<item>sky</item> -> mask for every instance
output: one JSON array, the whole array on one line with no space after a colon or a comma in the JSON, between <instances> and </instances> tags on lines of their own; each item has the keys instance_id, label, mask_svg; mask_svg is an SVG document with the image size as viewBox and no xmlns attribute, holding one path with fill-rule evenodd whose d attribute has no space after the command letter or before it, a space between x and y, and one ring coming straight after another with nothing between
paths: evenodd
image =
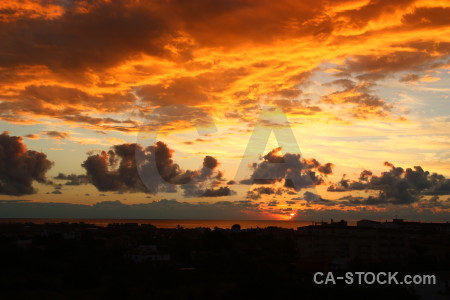
<instances>
[{"instance_id":1,"label":"sky","mask_svg":"<svg viewBox=\"0 0 450 300\"><path fill-rule=\"evenodd\" d=\"M0 3L0 136L0 218L49 217L91 218L100 217L170 219L271 219L278 220L363 219L391 219L397 216L411 220L444 222L450 220L450 1L387 1L195 0L191 1L87 0L5 0Z\"/></svg>"}]
</instances>

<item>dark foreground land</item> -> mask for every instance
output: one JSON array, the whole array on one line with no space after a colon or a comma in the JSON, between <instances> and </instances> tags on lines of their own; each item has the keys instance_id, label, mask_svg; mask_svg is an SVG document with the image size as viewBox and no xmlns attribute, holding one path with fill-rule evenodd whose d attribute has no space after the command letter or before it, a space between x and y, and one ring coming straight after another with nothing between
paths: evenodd
<instances>
[{"instance_id":1,"label":"dark foreground land","mask_svg":"<svg viewBox=\"0 0 450 300\"><path fill-rule=\"evenodd\" d=\"M151 225L125 224L112 224L106 228L82 223L36 224L6 223L0 224L0 299L7 299L450 299L448 286L450 269L450 235L449 224L397 226L383 226L379 224L362 222L358 227L338 223L304 227L297 230L277 228L251 229L241 230L238 225L230 229L209 228L186 229L159 229ZM397 271L403 274L433 274L437 276L438 284L431 286L360 284L345 285L342 281L336 284L318 285L313 282L313 274L319 271L325 273L331 271L337 276L348 271Z\"/></svg>"}]
</instances>

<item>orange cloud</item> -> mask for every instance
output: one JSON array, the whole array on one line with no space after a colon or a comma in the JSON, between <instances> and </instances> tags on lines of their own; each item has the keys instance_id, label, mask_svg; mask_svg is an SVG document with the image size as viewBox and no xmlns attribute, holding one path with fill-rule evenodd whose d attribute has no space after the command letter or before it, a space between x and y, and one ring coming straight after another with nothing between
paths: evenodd
<instances>
[{"instance_id":1,"label":"orange cloud","mask_svg":"<svg viewBox=\"0 0 450 300\"><path fill-rule=\"evenodd\" d=\"M405 77L405 73L417 75L425 82L437 80L422 73L445 65L450 51L448 8L440 2L412 1L314 1L262 1L214 2L199 0L189 2L175 1L77 1L72 3L53 1L5 1L1 3L0 60L0 118L9 122L29 124L56 119L69 126L77 124L92 130L135 132L143 121L142 116L161 106L176 104L196 105L221 118L249 123L257 113L259 102L281 105L289 115L328 121L342 119L341 107L348 112L347 118L387 118L396 111L394 104L366 88L388 78L412 82L413 77ZM326 70L335 77L354 81L354 87L329 93L322 90L309 91L314 75L320 72L322 63L335 64ZM176 119L171 126L176 129Z\"/></svg>"}]
</instances>

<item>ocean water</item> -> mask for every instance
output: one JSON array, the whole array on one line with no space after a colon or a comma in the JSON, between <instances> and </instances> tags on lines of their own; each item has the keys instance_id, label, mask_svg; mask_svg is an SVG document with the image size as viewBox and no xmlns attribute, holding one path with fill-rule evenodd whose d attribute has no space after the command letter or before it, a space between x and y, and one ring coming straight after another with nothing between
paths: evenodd
<instances>
[{"instance_id":1,"label":"ocean water","mask_svg":"<svg viewBox=\"0 0 450 300\"><path fill-rule=\"evenodd\" d=\"M234 224L239 224L242 229L261 227L259 228L274 226L284 228L296 229L298 227L312 225L312 221L292 221L270 220L165 220L157 219L159 220L139 219L68 219L46 218L0 218L0 223L24 223L29 222L37 224L52 223L59 223L63 222L72 223L78 223L82 222L104 227L113 223L128 223L151 224L159 228L175 228L179 225L185 228L194 228L203 227L212 229L216 226L220 228L230 228Z\"/></svg>"}]
</instances>

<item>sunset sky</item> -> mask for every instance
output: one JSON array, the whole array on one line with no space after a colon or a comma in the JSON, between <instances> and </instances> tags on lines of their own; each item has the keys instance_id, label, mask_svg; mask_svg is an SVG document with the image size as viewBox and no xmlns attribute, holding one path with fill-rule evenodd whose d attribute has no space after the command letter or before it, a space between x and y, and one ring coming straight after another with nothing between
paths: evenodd
<instances>
[{"instance_id":1,"label":"sunset sky","mask_svg":"<svg viewBox=\"0 0 450 300\"><path fill-rule=\"evenodd\" d=\"M450 221L450 76L450 1L380 1L200 0L187 1L91 0L2 0L0 6L0 127L0 207L0 217L78 217L316 220L331 218L342 219L390 219L396 216L413 220Z\"/></svg>"}]
</instances>

